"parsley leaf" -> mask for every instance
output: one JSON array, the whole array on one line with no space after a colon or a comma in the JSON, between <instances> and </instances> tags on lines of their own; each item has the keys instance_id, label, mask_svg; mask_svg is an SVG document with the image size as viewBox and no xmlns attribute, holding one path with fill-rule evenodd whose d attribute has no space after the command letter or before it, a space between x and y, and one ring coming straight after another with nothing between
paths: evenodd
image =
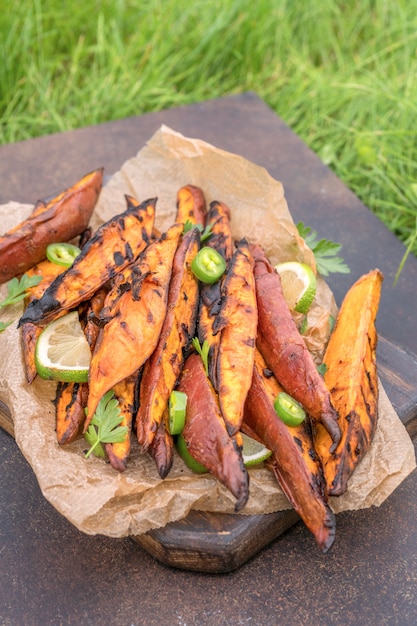
<instances>
[{"instance_id":1,"label":"parsley leaf","mask_svg":"<svg viewBox=\"0 0 417 626\"><path fill-rule=\"evenodd\" d=\"M210 346L209 342L206 340L204 341L202 347L197 336L192 339L192 344L197 352L202 358L206 373L207 377L209 375L208 368L208 357Z\"/></svg>"},{"instance_id":2,"label":"parsley leaf","mask_svg":"<svg viewBox=\"0 0 417 626\"><path fill-rule=\"evenodd\" d=\"M120 425L123 418L118 401L114 396L112 389L101 398L99 403L88 428L84 436L87 442L90 446L89 450L84 454L87 459L92 453L96 456L105 458L105 451L102 444L109 443L119 443L123 442L128 431L128 428Z\"/></svg>"},{"instance_id":3,"label":"parsley leaf","mask_svg":"<svg viewBox=\"0 0 417 626\"><path fill-rule=\"evenodd\" d=\"M25 298L27 289L38 284L42 280L42 276L29 276L24 273L20 280L16 277L7 282L7 297L2 301L0 301L0 308L15 304L19 302ZM6 322L0 322L0 332L3 332L7 327L13 323L13 321L8 321Z\"/></svg>"},{"instance_id":4,"label":"parsley leaf","mask_svg":"<svg viewBox=\"0 0 417 626\"><path fill-rule=\"evenodd\" d=\"M26 290L33 286L39 284L42 279L42 276L29 276L25 273L20 280L16 277L10 280L7 284L8 293L6 297L3 301L0 301L0 307L2 307L17 303L24 299L26 295Z\"/></svg>"},{"instance_id":5,"label":"parsley leaf","mask_svg":"<svg viewBox=\"0 0 417 626\"><path fill-rule=\"evenodd\" d=\"M297 225L297 229L300 235L305 241L312 251L315 257L318 271L322 276L327 276L331 273L350 273L350 268L345 264L344 259L337 255L343 245L330 240L322 239L318 240L317 236L317 232L306 226L300 221Z\"/></svg>"},{"instance_id":6,"label":"parsley leaf","mask_svg":"<svg viewBox=\"0 0 417 626\"><path fill-rule=\"evenodd\" d=\"M200 231L201 235L200 240L201 242L206 241L210 237L212 233L212 229L213 225L211 224L204 228L201 224L196 224L194 223L189 220L187 220L184 225L183 232L184 234L193 228L197 228Z\"/></svg>"}]
</instances>

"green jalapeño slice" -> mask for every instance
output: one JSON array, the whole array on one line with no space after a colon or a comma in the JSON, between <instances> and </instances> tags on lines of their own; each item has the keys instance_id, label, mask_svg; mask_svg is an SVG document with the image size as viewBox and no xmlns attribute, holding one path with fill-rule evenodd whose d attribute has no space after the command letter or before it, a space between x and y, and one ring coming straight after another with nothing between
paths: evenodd
<instances>
[{"instance_id":1,"label":"green jalape\u00f1o slice","mask_svg":"<svg viewBox=\"0 0 417 626\"><path fill-rule=\"evenodd\" d=\"M191 264L191 268L195 276L201 281L205 283L212 284L219 280L226 270L226 262L222 255L213 248L205 245L197 254Z\"/></svg>"},{"instance_id":2,"label":"green jalape\u00f1o slice","mask_svg":"<svg viewBox=\"0 0 417 626\"><path fill-rule=\"evenodd\" d=\"M171 435L177 435L181 433L184 427L186 414L187 398L186 394L177 390L173 390L170 395L169 400L169 431Z\"/></svg>"},{"instance_id":3,"label":"green jalape\u00f1o slice","mask_svg":"<svg viewBox=\"0 0 417 626\"><path fill-rule=\"evenodd\" d=\"M283 422L290 426L297 426L303 422L306 417L306 413L300 404L288 394L284 392L280 392L274 402L274 407L277 414Z\"/></svg>"},{"instance_id":4,"label":"green jalape\u00f1o slice","mask_svg":"<svg viewBox=\"0 0 417 626\"><path fill-rule=\"evenodd\" d=\"M185 463L193 472L201 474L207 472L207 469L198 461L192 456L188 449L187 444L182 434L179 434L175 439L175 443L178 454L182 458Z\"/></svg>"},{"instance_id":5,"label":"green jalape\u00f1o slice","mask_svg":"<svg viewBox=\"0 0 417 626\"><path fill-rule=\"evenodd\" d=\"M74 260L79 254L82 251L78 247L72 244L66 243L54 243L47 246L46 253L47 259L53 263L67 268L71 266Z\"/></svg>"}]
</instances>

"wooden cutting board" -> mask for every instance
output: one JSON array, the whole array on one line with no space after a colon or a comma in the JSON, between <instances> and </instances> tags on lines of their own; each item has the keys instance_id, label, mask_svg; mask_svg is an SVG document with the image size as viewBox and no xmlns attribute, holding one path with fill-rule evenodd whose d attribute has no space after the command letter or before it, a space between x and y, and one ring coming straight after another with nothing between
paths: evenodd
<instances>
[{"instance_id":1,"label":"wooden cutting board","mask_svg":"<svg viewBox=\"0 0 417 626\"><path fill-rule=\"evenodd\" d=\"M224 514L192 511L185 519L131 538L161 563L176 568L209 573L226 573L238 568L300 520L298 515L291 510L269 514L254 515ZM412 438L417 432L417 357L400 348L381 336L378 345L378 370L381 381L393 406ZM13 425L8 407L0 399L0 426L13 436Z\"/></svg>"}]
</instances>

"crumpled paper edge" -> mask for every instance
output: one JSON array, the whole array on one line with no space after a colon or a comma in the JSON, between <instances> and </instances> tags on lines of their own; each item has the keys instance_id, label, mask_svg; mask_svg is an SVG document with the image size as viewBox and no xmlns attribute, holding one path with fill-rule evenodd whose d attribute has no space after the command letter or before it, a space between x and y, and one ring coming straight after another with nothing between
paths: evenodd
<instances>
[{"instance_id":1,"label":"crumpled paper edge","mask_svg":"<svg viewBox=\"0 0 417 626\"><path fill-rule=\"evenodd\" d=\"M50 503L81 531L90 534L102 534L115 537L137 535L185 517L191 509L233 513L235 498L210 475L192 475L177 456L168 478L163 481L158 476L152 460L146 456L141 456L134 446L128 469L121 475L100 459L85 459L82 453L86 446L82 439L62 449L55 440L53 399L56 384L37 380L29 387L24 380L21 354L15 350L19 342L19 333L15 324L0 336L1 352L12 355L7 364L0 367L0 396L11 410L17 443L36 474L42 493ZM250 232L253 241L260 239L273 263L292 258L313 264L312 254L300 241L286 204L282 184L272 179L266 171L238 156L225 152L197 139L188 139L163 125L136 156L128 160L106 185L100 197L94 219L97 224L125 208L124 193L143 199L158 195L157 226L162 230L172 222L173 201L172 189L189 183L202 185L209 203L213 198L229 202L228 194L222 195L222 182L235 191L232 207L232 229L237 239ZM415 467L414 446L381 386L380 395L380 420L372 447L383 446L384 454L367 454L352 476L347 495L331 499L331 506L337 512L380 505ZM242 514L267 513L291 508L269 469L262 467L250 470L251 496ZM239 193L242 177L249 177L255 191L255 199ZM280 228L285 231L289 245L282 254L276 252L276 236ZM207 154L225 178L207 178ZM17 203L13 203L13 217L9 205L0 207L0 214L9 213L3 228L8 229L7 219L16 221ZM250 214L250 230L236 216L233 204ZM259 231L264 218L273 219L265 237ZM40 403L41 411L33 408L34 398ZM154 172L158 170L158 186L155 190ZM184 173L184 162L191 163L192 177L188 167ZM278 205L283 219L278 219L275 209ZM163 172L157 169L162 158ZM382 470L384 478L375 480Z\"/></svg>"}]
</instances>

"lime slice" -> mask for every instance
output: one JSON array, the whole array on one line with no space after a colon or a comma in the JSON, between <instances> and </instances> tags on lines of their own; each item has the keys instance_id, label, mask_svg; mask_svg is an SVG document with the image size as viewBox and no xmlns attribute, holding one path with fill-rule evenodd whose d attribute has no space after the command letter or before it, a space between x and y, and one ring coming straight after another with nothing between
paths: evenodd
<instances>
[{"instance_id":1,"label":"lime slice","mask_svg":"<svg viewBox=\"0 0 417 626\"><path fill-rule=\"evenodd\" d=\"M274 266L280 276L284 297L289 306L290 310L302 313L307 313L310 308L315 296L317 287L316 277L312 269L308 265L297 262L285 262Z\"/></svg>"},{"instance_id":2,"label":"lime slice","mask_svg":"<svg viewBox=\"0 0 417 626\"><path fill-rule=\"evenodd\" d=\"M273 453L268 448L254 439L243 433L241 433L243 441L242 457L243 457L244 464L247 468L261 463L267 459Z\"/></svg>"},{"instance_id":3,"label":"lime slice","mask_svg":"<svg viewBox=\"0 0 417 626\"><path fill-rule=\"evenodd\" d=\"M75 310L55 320L46 326L39 336L35 350L35 362L37 372L41 378L66 382L87 382L91 355L90 348L79 321L78 314Z\"/></svg>"},{"instance_id":4,"label":"lime slice","mask_svg":"<svg viewBox=\"0 0 417 626\"><path fill-rule=\"evenodd\" d=\"M241 432L238 433L242 439L243 444L242 451L242 456L244 464L247 468L262 463L273 453L261 443ZM206 468L192 456L188 449L184 438L181 434L176 437L176 448L178 453L189 468L194 472L199 473L203 473L208 472Z\"/></svg>"}]
</instances>

